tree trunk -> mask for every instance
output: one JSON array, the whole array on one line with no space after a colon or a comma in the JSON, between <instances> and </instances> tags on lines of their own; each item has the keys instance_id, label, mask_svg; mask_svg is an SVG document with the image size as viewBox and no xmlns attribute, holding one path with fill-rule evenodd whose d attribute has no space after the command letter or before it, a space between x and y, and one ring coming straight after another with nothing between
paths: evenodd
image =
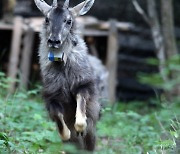
<instances>
[{"instance_id":1,"label":"tree trunk","mask_svg":"<svg viewBox=\"0 0 180 154\"><path fill-rule=\"evenodd\" d=\"M133 4L139 14L141 14L145 21L147 22L151 29L153 39L157 52L156 54L159 60L159 69L162 79L163 77L164 83L166 83L170 82L170 80L178 78L179 72L177 71L171 71L170 74L166 71L168 66L167 61L169 59L173 56L178 54L175 38L174 31L173 13L172 0L161 0L161 9L162 27L160 24L160 20L159 22L157 11L156 4L155 0L147 0L148 13L148 17L145 13L145 12L140 6L137 1L138 0L132 0ZM179 95L180 91L180 85L177 84L171 91L166 91L166 95L169 100L171 100L173 94Z\"/></svg>"},{"instance_id":2,"label":"tree trunk","mask_svg":"<svg viewBox=\"0 0 180 154\"><path fill-rule=\"evenodd\" d=\"M174 31L175 33L174 26L174 18L173 11L172 0L161 0L161 12L162 26L163 34L164 38L165 50L167 58L168 59L174 55L178 54L177 49L175 37Z\"/></svg>"},{"instance_id":3,"label":"tree trunk","mask_svg":"<svg viewBox=\"0 0 180 154\"><path fill-rule=\"evenodd\" d=\"M170 59L173 56L178 55L178 52L176 42L174 26L174 21L173 8L172 3L173 5L173 0L161 0L161 12L162 26L164 41L165 47L166 59ZM180 72L176 71L172 71L169 73L169 77L173 80L175 80L178 76ZM180 91L180 85L176 85L172 90L172 94L178 95Z\"/></svg>"},{"instance_id":4,"label":"tree trunk","mask_svg":"<svg viewBox=\"0 0 180 154\"><path fill-rule=\"evenodd\" d=\"M154 41L157 53L157 56L159 60L159 70L164 81L167 82L168 82L168 77L164 72L166 71L164 71L166 67L166 63L165 48L163 37L162 32L161 34L161 29L160 24L158 19L158 15L157 13L155 0L147 0L148 11L149 19L150 17L151 28L153 40Z\"/></svg>"}]
</instances>

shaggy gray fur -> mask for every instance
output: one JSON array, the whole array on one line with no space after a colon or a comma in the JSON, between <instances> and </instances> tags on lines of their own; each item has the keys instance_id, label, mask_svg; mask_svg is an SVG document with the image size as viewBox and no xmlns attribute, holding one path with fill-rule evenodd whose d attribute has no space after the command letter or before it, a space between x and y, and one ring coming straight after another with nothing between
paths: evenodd
<instances>
[{"instance_id":1,"label":"shaggy gray fur","mask_svg":"<svg viewBox=\"0 0 180 154\"><path fill-rule=\"evenodd\" d=\"M102 77L103 73L107 73L104 67L101 62L97 59L93 57L88 55L86 45L82 39L76 33L76 24L73 20L73 25L69 34L64 42L61 46L59 50L64 52L67 56L67 60L65 64L57 62L53 62L49 61L48 57L48 53L50 49L47 46L48 36L48 32L46 23L43 24L42 31L40 36L41 40L40 49L39 47L40 64L43 82L44 87L43 89L43 93L46 104L47 109L52 120L56 122L59 132L63 131L62 130L62 125L57 117L59 112L63 114L65 122L70 130L71 134L70 142L77 144L77 146L90 151L94 150L95 144L95 129L96 123L99 118L100 106L98 102L101 93L100 90L106 78ZM85 132L83 132L83 135L78 136L74 128L76 107L76 98L77 94L81 94L85 98L86 104L87 127ZM99 67L103 69L101 71Z\"/></svg>"}]
</instances>

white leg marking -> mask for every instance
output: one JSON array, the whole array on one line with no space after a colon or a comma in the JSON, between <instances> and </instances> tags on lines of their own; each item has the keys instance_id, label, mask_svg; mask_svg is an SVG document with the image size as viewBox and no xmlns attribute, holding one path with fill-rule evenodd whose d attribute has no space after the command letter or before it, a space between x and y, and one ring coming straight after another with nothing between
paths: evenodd
<instances>
[{"instance_id":1,"label":"white leg marking","mask_svg":"<svg viewBox=\"0 0 180 154\"><path fill-rule=\"evenodd\" d=\"M82 132L86 129L87 125L86 120L87 118L85 113L82 113L81 108L81 102L86 100L82 100L85 99L80 96L82 95L77 95L77 103L76 114L76 118L75 125L74 126L76 131L78 132ZM84 103L86 103L85 101Z\"/></svg>"},{"instance_id":2,"label":"white leg marking","mask_svg":"<svg viewBox=\"0 0 180 154\"><path fill-rule=\"evenodd\" d=\"M61 135L61 139L64 141L65 141L69 140L71 136L71 132L70 131L65 123L64 118L63 120L63 115L60 113L59 112L58 116L61 122L63 127L62 134L59 135Z\"/></svg>"}]
</instances>

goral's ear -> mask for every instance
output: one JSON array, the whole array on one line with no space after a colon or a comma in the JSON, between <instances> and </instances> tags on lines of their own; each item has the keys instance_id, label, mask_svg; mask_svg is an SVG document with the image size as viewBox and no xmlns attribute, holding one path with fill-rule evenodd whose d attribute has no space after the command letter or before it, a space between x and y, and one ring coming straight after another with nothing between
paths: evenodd
<instances>
[{"instance_id":1,"label":"goral's ear","mask_svg":"<svg viewBox=\"0 0 180 154\"><path fill-rule=\"evenodd\" d=\"M74 16L78 16L86 14L90 9L93 5L95 0L85 0L85 1L70 9L74 15Z\"/></svg>"}]
</instances>

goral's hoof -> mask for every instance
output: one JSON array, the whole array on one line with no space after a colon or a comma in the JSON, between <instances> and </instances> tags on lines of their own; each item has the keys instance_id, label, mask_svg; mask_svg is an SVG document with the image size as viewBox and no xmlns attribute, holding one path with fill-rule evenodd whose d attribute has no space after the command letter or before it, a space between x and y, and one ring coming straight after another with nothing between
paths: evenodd
<instances>
[{"instance_id":1,"label":"goral's hoof","mask_svg":"<svg viewBox=\"0 0 180 154\"><path fill-rule=\"evenodd\" d=\"M81 121L77 121L77 119L74 126L76 131L80 133L84 132L85 131L87 126L86 119L85 117L85 119L81 119Z\"/></svg>"},{"instance_id":2,"label":"goral's hoof","mask_svg":"<svg viewBox=\"0 0 180 154\"><path fill-rule=\"evenodd\" d=\"M64 129L66 130L63 130L62 134L60 134L62 140L64 141L68 141L71 137L71 133L69 129Z\"/></svg>"}]
</instances>

